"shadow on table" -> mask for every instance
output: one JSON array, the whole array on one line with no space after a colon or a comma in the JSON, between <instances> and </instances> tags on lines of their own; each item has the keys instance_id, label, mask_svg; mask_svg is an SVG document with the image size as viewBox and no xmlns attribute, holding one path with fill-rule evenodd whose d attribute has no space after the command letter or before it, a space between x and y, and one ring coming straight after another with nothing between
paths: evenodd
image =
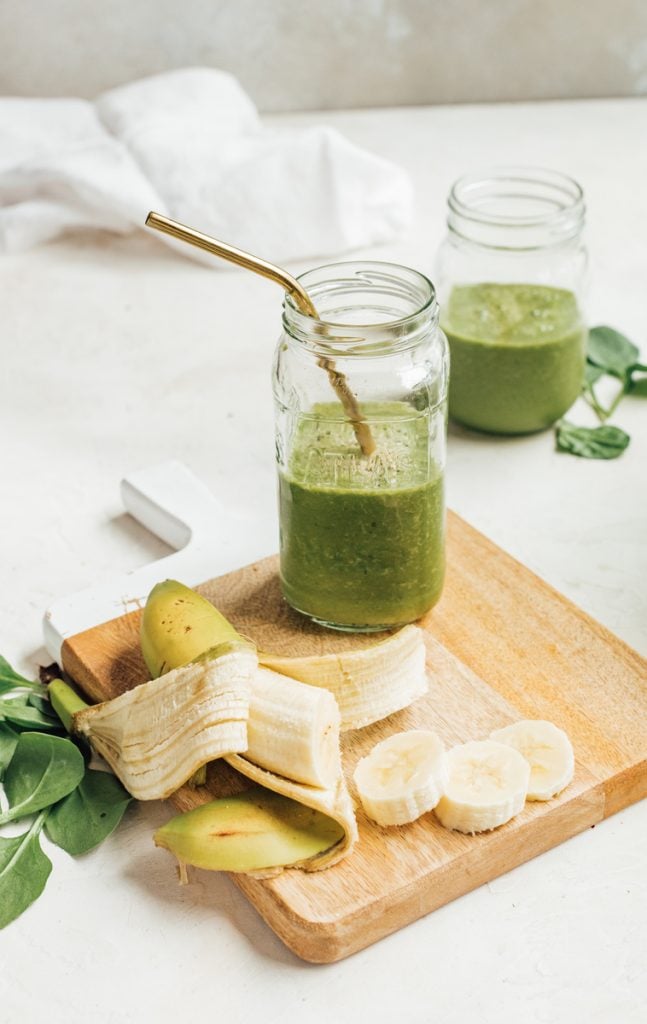
<instances>
[{"instance_id":1,"label":"shadow on table","mask_svg":"<svg viewBox=\"0 0 647 1024\"><path fill-rule=\"evenodd\" d=\"M174 859L164 851L159 850L137 856L135 853L125 872L126 877L133 882L148 896L165 905L166 909L181 919L192 914L201 920L207 913L213 915L213 925L216 930L220 919L226 919L258 954L270 960L301 967L309 966L293 954L269 928L228 876L222 872L211 872L189 867L189 885L179 885ZM138 826L150 827L151 832L170 816L172 809L156 802L150 806L138 804Z\"/></svg>"}]
</instances>

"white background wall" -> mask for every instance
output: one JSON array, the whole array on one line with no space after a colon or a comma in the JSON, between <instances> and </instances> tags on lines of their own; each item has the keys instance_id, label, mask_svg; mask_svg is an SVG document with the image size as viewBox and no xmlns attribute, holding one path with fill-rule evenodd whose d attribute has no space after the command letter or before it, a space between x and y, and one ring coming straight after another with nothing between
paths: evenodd
<instances>
[{"instance_id":1,"label":"white background wall","mask_svg":"<svg viewBox=\"0 0 647 1024\"><path fill-rule=\"evenodd\" d=\"M172 67L201 64L227 69L235 73L263 111L520 99L647 94L647 0L0 0L0 94L93 96L105 88Z\"/></svg>"}]
</instances>

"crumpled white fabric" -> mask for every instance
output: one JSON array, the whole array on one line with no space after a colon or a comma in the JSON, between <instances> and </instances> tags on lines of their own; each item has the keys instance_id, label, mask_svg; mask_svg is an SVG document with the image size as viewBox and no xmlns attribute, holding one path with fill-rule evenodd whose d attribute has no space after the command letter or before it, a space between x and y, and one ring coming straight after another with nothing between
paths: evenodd
<instances>
[{"instance_id":1,"label":"crumpled white fabric","mask_svg":"<svg viewBox=\"0 0 647 1024\"><path fill-rule=\"evenodd\" d=\"M295 133L265 130L251 101L231 75L214 69L194 68L167 72L105 92L93 103L77 99L0 99L0 250L19 251L78 228L100 228L124 234L141 227L150 208L273 261L335 254L392 239L406 227L412 214L412 187L403 169L358 147L331 128L315 127ZM222 266L219 261L156 233L155 237L188 256Z\"/></svg>"}]
</instances>

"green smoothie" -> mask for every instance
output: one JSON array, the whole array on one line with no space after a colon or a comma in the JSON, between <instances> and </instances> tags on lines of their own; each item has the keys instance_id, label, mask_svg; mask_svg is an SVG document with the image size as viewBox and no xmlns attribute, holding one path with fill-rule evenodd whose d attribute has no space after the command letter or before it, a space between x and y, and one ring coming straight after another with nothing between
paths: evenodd
<instances>
[{"instance_id":1,"label":"green smoothie","mask_svg":"<svg viewBox=\"0 0 647 1024\"><path fill-rule=\"evenodd\" d=\"M348 629L375 629L412 622L429 609L440 596L444 572L444 511L442 471L430 460L430 413L420 412L402 401L362 404L362 413L369 419L378 450L368 459L360 454L352 428L337 403L318 404L296 424L289 464L279 475L281 542L281 576L284 595L293 607L320 622Z\"/></svg>"},{"instance_id":2,"label":"green smoothie","mask_svg":"<svg viewBox=\"0 0 647 1024\"><path fill-rule=\"evenodd\" d=\"M570 291L542 285L483 283L453 287L441 324L449 340L451 363L449 397L449 416L466 426L485 431L504 434L527 433L547 428L569 408L580 393L584 368L586 335L575 295Z\"/></svg>"}]
</instances>

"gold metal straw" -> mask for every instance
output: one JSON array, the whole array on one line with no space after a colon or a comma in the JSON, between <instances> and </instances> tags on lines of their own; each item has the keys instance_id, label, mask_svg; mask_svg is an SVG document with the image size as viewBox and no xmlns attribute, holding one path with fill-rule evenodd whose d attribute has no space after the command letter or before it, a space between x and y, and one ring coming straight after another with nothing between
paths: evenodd
<instances>
[{"instance_id":1,"label":"gold metal straw","mask_svg":"<svg viewBox=\"0 0 647 1024\"><path fill-rule=\"evenodd\" d=\"M291 295L301 312L308 316L319 319L317 311L308 294L298 281L282 268L155 212L151 210L146 219L146 225L180 240L198 247L233 263L255 272L279 284ZM367 456L373 453L376 447L369 425L362 416L356 399L344 374L337 370L333 360L319 356L317 365L326 370L332 387L340 401L351 424L363 455Z\"/></svg>"}]
</instances>

